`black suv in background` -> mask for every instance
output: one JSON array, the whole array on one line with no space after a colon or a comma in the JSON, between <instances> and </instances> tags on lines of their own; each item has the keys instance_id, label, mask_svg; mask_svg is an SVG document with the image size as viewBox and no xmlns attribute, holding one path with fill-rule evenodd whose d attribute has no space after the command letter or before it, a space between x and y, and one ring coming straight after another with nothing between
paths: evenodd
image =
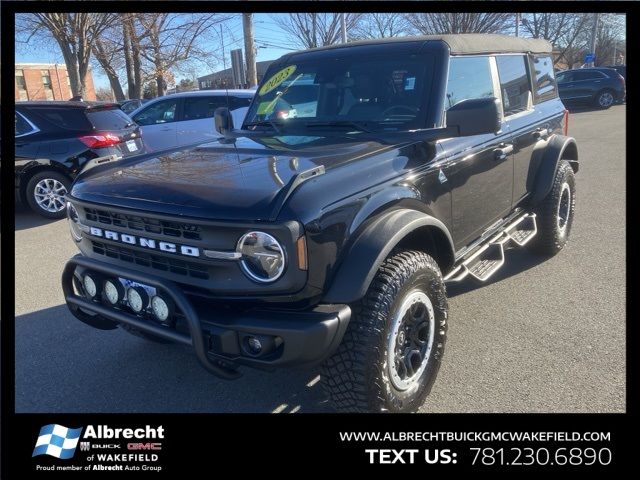
<instances>
[{"instance_id":1,"label":"black suv in background","mask_svg":"<svg viewBox=\"0 0 640 480\"><path fill-rule=\"evenodd\" d=\"M625 80L617 71L611 68L584 68L580 69L566 70L558 73L556 76L561 100L566 103L588 103L602 109L606 109L615 103L623 100L625 96Z\"/></svg>"},{"instance_id":2,"label":"black suv in background","mask_svg":"<svg viewBox=\"0 0 640 480\"><path fill-rule=\"evenodd\" d=\"M34 211L47 218L61 218L65 216L65 196L74 178L82 171L98 164L145 152L139 127L115 104L68 101L64 102L53 101L33 102L16 102L15 113L15 183L17 200L26 202Z\"/></svg>"},{"instance_id":3,"label":"black suv in background","mask_svg":"<svg viewBox=\"0 0 640 480\"><path fill-rule=\"evenodd\" d=\"M554 77L551 45L544 40L470 34L372 40L291 53L272 63L256 93L240 130L234 129L231 113L224 106L215 111L216 128L224 137L220 141L158 154L148 154L97 167L78 178L68 196L69 230L81 253L67 263L61 281L68 308L81 321L98 329L122 329L153 341L168 341L191 346L205 369L227 380L239 377L239 366L269 368L322 363L323 386L339 411L408 412L420 409L435 380L444 352L449 316L446 282L487 281L508 261L507 249L525 247L546 256L557 254L567 243L573 223L578 152L575 140L567 135L567 112L558 95ZM506 329L518 330L518 323L511 323L508 297L503 310L495 313Z\"/></svg>"}]
</instances>

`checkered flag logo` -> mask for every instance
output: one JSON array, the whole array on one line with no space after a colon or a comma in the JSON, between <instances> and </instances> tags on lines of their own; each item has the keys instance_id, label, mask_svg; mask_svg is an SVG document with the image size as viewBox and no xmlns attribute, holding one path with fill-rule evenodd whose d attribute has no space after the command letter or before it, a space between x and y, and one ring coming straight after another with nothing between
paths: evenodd
<instances>
[{"instance_id":1,"label":"checkered flag logo","mask_svg":"<svg viewBox=\"0 0 640 480\"><path fill-rule=\"evenodd\" d=\"M40 455L49 455L61 459L69 459L73 457L82 431L82 427L77 429L72 429L56 424L51 424L42 427L39 434L32 456L33 457Z\"/></svg>"}]
</instances>

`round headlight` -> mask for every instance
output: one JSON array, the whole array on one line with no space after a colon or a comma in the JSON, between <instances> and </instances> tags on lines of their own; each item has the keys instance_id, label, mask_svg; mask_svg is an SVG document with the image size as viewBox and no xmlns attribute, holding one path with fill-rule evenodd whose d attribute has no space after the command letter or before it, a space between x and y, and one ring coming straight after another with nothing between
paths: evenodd
<instances>
[{"instance_id":1,"label":"round headlight","mask_svg":"<svg viewBox=\"0 0 640 480\"><path fill-rule=\"evenodd\" d=\"M116 305L119 301L123 299L124 295L124 288L118 280L110 279L104 282L103 287L103 294L108 303L112 305Z\"/></svg>"},{"instance_id":2,"label":"round headlight","mask_svg":"<svg viewBox=\"0 0 640 480\"><path fill-rule=\"evenodd\" d=\"M286 265L284 250L277 240L272 236L266 233L257 231L253 231L242 236L239 241L236 250L243 255L240 263L242 268L246 275L253 280L262 283L266 283L276 281L283 273Z\"/></svg>"},{"instance_id":3,"label":"round headlight","mask_svg":"<svg viewBox=\"0 0 640 480\"><path fill-rule=\"evenodd\" d=\"M139 287L132 287L127 290L127 300L130 308L136 313L140 313L148 304L149 299L148 295L144 289Z\"/></svg>"},{"instance_id":4,"label":"round headlight","mask_svg":"<svg viewBox=\"0 0 640 480\"><path fill-rule=\"evenodd\" d=\"M67 215L69 223L70 229L71 234L73 239L77 242L82 241L82 230L80 229L78 212L73 205L69 202L67 202Z\"/></svg>"}]
</instances>

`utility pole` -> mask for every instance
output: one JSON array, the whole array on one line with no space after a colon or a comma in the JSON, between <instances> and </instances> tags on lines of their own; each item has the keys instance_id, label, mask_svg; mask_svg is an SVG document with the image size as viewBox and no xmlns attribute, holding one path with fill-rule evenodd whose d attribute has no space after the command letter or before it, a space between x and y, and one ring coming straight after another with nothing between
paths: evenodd
<instances>
[{"instance_id":1,"label":"utility pole","mask_svg":"<svg viewBox=\"0 0 640 480\"><path fill-rule=\"evenodd\" d=\"M313 43L312 48L318 47L316 38L316 34L317 26L316 28L317 22L317 13L312 13L312 39Z\"/></svg>"},{"instance_id":2,"label":"utility pole","mask_svg":"<svg viewBox=\"0 0 640 480\"><path fill-rule=\"evenodd\" d=\"M340 15L341 19L341 28L342 44L347 43L347 38L346 23L345 14L343 11Z\"/></svg>"},{"instance_id":3,"label":"utility pole","mask_svg":"<svg viewBox=\"0 0 640 480\"><path fill-rule=\"evenodd\" d=\"M223 67L225 71L226 69L226 56L225 51L224 38L222 30L222 24L220 24L220 36L222 45L223 61Z\"/></svg>"},{"instance_id":4,"label":"utility pole","mask_svg":"<svg viewBox=\"0 0 640 480\"><path fill-rule=\"evenodd\" d=\"M591 52L589 52L595 56L597 43L598 24L599 20L599 13L595 13L594 16L592 35L591 42ZM595 60L591 62L590 61L590 66L593 67L595 66Z\"/></svg>"},{"instance_id":5,"label":"utility pole","mask_svg":"<svg viewBox=\"0 0 640 480\"><path fill-rule=\"evenodd\" d=\"M257 85L256 51L255 46L253 28L252 13L243 13L243 28L245 52L245 56L247 68L247 77L246 81L249 88Z\"/></svg>"},{"instance_id":6,"label":"utility pole","mask_svg":"<svg viewBox=\"0 0 640 480\"><path fill-rule=\"evenodd\" d=\"M515 36L518 37L519 37L519 33L520 17L520 12L517 12L516 15L515 32Z\"/></svg>"}]
</instances>

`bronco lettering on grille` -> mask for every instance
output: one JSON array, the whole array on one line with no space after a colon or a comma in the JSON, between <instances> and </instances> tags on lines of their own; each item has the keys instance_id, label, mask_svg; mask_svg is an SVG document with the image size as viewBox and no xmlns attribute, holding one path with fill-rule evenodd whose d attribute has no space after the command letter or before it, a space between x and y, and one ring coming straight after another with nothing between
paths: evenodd
<instances>
[{"instance_id":1,"label":"bronco lettering on grille","mask_svg":"<svg viewBox=\"0 0 640 480\"><path fill-rule=\"evenodd\" d=\"M137 245L142 247L170 253L176 253L187 256L196 257L200 256L199 248L186 245L177 245L173 243L161 241L157 242L153 239L145 238L103 229L95 227L90 227L89 232L90 235L120 242L132 245Z\"/></svg>"}]
</instances>

